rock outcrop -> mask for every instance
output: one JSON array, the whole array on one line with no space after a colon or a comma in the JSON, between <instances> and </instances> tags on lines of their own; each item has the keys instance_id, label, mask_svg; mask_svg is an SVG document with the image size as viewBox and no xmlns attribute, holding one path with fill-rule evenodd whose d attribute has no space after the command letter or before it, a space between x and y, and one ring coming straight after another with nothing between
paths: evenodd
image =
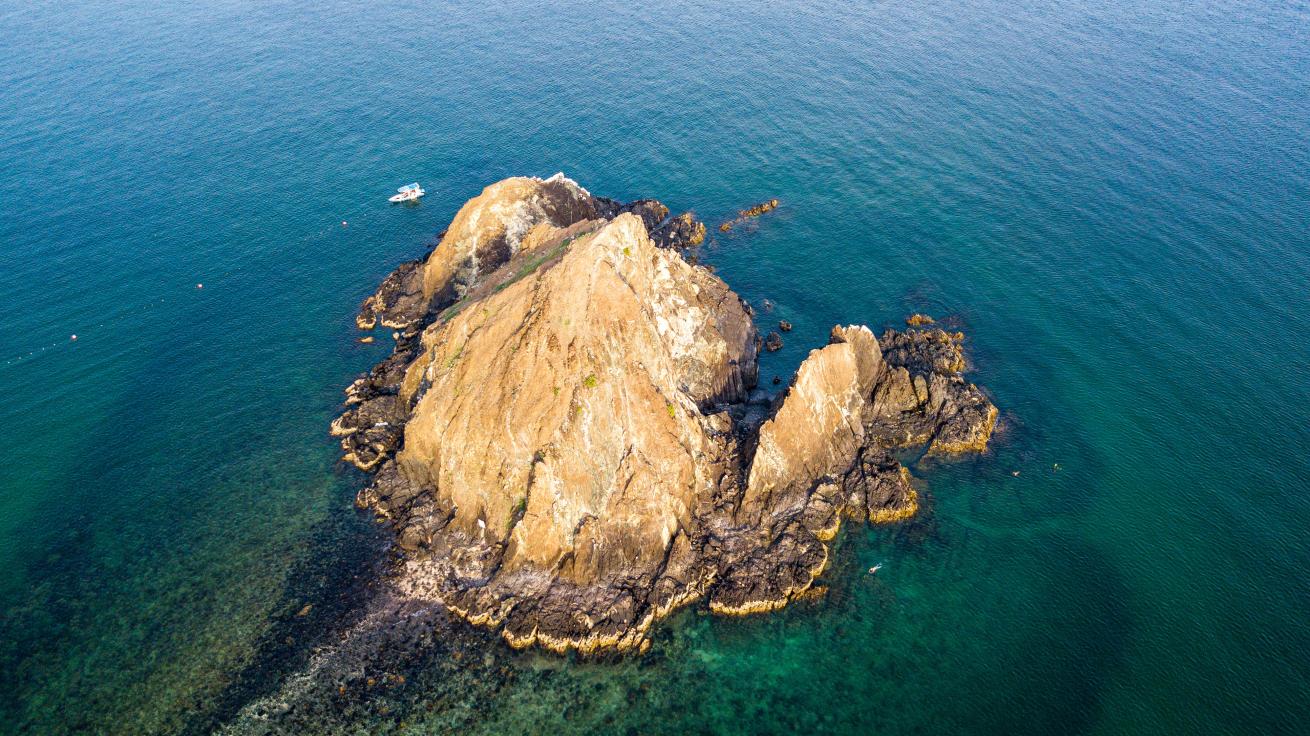
<instances>
[{"instance_id":1,"label":"rock outcrop","mask_svg":"<svg viewBox=\"0 0 1310 736\"><path fill-rule=\"evenodd\" d=\"M731 231L734 226L752 218L758 217L763 214L776 209L779 205L779 200L774 198L742 210L738 211L738 215L735 219L722 223L719 227L720 232L726 232Z\"/></svg>"},{"instance_id":2,"label":"rock outcrop","mask_svg":"<svg viewBox=\"0 0 1310 736\"><path fill-rule=\"evenodd\" d=\"M663 247L688 248L698 246L704 241L706 230L704 223L697 221L691 213L685 213L670 219L652 231L651 235L658 246Z\"/></svg>"},{"instance_id":3,"label":"rock outcrop","mask_svg":"<svg viewBox=\"0 0 1310 736\"><path fill-rule=\"evenodd\" d=\"M828 560L828 545L844 517L884 523L914 514L918 501L908 473L890 452L911 445L946 454L985 448L997 411L965 378L960 336L938 331L889 332L878 339L866 327L834 327L830 344L809 354L784 397L773 399L756 388L758 336L749 307L709 270L688 262L679 252L705 231L689 214L669 219L667 207L651 199L626 205L594 196L560 174L549 179L514 178L491 186L461 209L439 246L424 260L403 264L361 308L360 327L381 323L395 330L396 351L347 390L347 409L333 424L349 462L376 475L357 500L393 525L401 554L394 585L404 595L442 605L470 622L498 630L512 645L584 650L641 648L652 623L681 605L704 598L717 613L744 613L777 608L807 591Z\"/></svg>"}]
</instances>

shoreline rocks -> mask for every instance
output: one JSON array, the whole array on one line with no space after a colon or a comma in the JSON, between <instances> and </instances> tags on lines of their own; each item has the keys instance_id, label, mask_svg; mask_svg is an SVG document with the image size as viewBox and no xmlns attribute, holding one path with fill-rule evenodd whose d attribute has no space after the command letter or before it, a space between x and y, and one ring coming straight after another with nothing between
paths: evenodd
<instances>
[{"instance_id":1,"label":"shoreline rocks","mask_svg":"<svg viewBox=\"0 0 1310 736\"><path fill-rule=\"evenodd\" d=\"M395 351L347 389L346 410L331 424L348 461L375 476L356 501L390 524L401 556L392 581L400 595L441 606L472 624L495 630L513 646L582 651L643 649L652 623L699 599L723 615L772 610L807 594L828 561L828 546L845 517L878 523L904 519L917 510L917 492L892 451L912 446L943 454L983 450L995 424L996 408L963 376L962 336L937 330L886 333L879 339L864 326L835 327L827 345L810 353L783 394L774 398L757 389L759 337L749 307L719 277L680 254L705 235L690 213L668 219L668 209L653 199L624 205L592 194L558 174L550 179L515 178L491 185L461 209L441 243L427 258L402 264L362 306L358 324L396 329ZM776 331L763 346L781 348Z\"/></svg>"},{"instance_id":2,"label":"shoreline rocks","mask_svg":"<svg viewBox=\"0 0 1310 736\"><path fill-rule=\"evenodd\" d=\"M688 212L669 219L652 231L651 236L659 247L669 247L686 249L697 246L703 243L706 233L705 225Z\"/></svg>"}]
</instances>

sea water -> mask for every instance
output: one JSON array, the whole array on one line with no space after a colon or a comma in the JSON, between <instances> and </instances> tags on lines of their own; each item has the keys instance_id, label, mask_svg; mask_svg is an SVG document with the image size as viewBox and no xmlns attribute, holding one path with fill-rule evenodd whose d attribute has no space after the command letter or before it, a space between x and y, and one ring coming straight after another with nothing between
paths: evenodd
<instances>
[{"instance_id":1,"label":"sea water","mask_svg":"<svg viewBox=\"0 0 1310 736\"><path fill-rule=\"evenodd\" d=\"M500 177L565 172L595 193L622 199L654 196L711 224L701 258L758 308L761 331L790 320L785 349L762 359L761 379L786 378L837 322L890 326L919 310L965 331L973 373L1001 409L1001 426L986 456L914 468L926 501L920 517L899 526L849 528L840 540L826 598L765 616L722 620L691 608L660 627L650 656L588 663L491 647L506 674L495 685L420 678L361 697L370 707L323 711L323 733L1298 733L1310 715L1310 6L1304 1L1203 0L590 3L71 2L0 5L0 565L0 731L7 733L173 733L257 729L246 704L276 693L320 648L331 646L367 587L383 536L350 502L365 479L341 467L327 428L348 383L390 349L357 342L352 310L398 262L420 255L463 202ZM713 228L740 208L776 196L782 207L725 235ZM418 206L388 206L386 195L414 180L429 191Z\"/></svg>"}]
</instances>

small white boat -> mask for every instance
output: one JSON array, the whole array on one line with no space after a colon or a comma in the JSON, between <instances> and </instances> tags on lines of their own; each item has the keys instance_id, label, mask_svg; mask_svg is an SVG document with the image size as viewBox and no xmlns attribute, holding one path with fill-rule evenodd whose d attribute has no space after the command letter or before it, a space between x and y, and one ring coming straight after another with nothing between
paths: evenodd
<instances>
[{"instance_id":1,"label":"small white boat","mask_svg":"<svg viewBox=\"0 0 1310 736\"><path fill-rule=\"evenodd\" d=\"M393 203L403 202L416 200L421 197L426 193L417 182L400 187L397 191L398 193L390 197L389 201Z\"/></svg>"}]
</instances>

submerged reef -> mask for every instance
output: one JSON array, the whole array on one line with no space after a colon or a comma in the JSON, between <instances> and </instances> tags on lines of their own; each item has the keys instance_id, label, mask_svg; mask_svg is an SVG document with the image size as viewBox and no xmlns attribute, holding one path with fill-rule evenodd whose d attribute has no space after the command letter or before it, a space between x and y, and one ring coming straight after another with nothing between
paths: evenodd
<instances>
[{"instance_id":1,"label":"submerged reef","mask_svg":"<svg viewBox=\"0 0 1310 736\"><path fill-rule=\"evenodd\" d=\"M391 581L401 597L437 605L520 646L561 650L644 649L651 625L680 606L703 599L715 613L740 614L776 609L806 594L829 560L829 543L845 518L887 523L913 515L919 504L909 474L892 453L910 447L944 455L985 449L998 412L978 388L964 379L963 335L935 329L889 330L880 337L864 326L834 326L828 344L809 353L784 393L772 397L756 389L760 340L750 309L720 278L685 254L704 238L706 228L689 213L674 217L656 200L622 203L593 195L562 174L546 179L516 177L493 184L462 207L437 247L425 258L401 264L361 306L357 325L393 329L395 351L347 389L346 409L332 424L347 461L375 475L356 501L389 523L401 554Z\"/></svg>"},{"instance_id":2,"label":"submerged reef","mask_svg":"<svg viewBox=\"0 0 1310 736\"><path fill-rule=\"evenodd\" d=\"M771 211L779 206L779 200L774 198L739 211L738 215L735 219L724 222L719 227L720 232L729 232L736 225Z\"/></svg>"}]
</instances>

